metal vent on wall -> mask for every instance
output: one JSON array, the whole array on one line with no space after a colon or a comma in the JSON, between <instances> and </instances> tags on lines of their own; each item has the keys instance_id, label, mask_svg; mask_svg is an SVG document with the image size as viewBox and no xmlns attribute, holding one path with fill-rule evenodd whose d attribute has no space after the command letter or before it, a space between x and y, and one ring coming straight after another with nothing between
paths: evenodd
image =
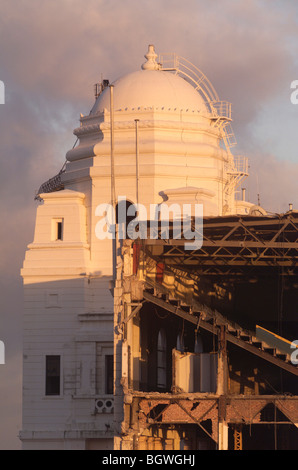
<instances>
[{"instance_id":1,"label":"metal vent on wall","mask_svg":"<svg viewBox=\"0 0 298 470\"><path fill-rule=\"evenodd\" d=\"M113 413L114 409L114 400L113 398L109 398L107 399L96 399L95 404L95 409L96 413Z\"/></svg>"}]
</instances>

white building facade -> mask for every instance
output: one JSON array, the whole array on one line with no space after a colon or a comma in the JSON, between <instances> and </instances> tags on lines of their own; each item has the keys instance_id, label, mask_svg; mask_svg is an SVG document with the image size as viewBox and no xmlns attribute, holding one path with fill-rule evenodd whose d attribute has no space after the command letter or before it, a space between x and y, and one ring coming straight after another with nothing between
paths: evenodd
<instances>
[{"instance_id":1,"label":"white building facade","mask_svg":"<svg viewBox=\"0 0 298 470\"><path fill-rule=\"evenodd\" d=\"M231 154L230 111L229 104L221 102L206 78L196 68L193 76L183 73L182 62L175 58L174 66L167 66L167 62L157 58L153 46L149 46L142 69L127 75L114 82L112 87L103 85L89 116L81 116L80 125L74 132L80 143L66 154L66 170L61 174L62 184L60 190L39 193L41 202L37 210L34 240L28 247L21 273L24 281L25 302L24 321L23 423L20 436L24 449L113 449L114 421L113 388L113 315L114 309L113 286L113 243L110 237L99 237L98 227L104 218L98 210L99 205L114 203L113 198L124 197L131 203L141 202L148 210L150 205L165 202L203 204L204 215L213 216L252 212L260 209L245 201L236 199L236 190L242 177L247 175L246 159L238 160Z\"/></svg>"}]
</instances>

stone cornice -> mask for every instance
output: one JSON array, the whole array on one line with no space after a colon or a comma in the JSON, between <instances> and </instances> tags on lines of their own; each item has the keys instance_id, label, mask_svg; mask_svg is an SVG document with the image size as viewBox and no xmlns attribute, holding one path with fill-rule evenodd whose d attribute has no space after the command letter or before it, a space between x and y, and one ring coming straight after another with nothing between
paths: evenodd
<instances>
[{"instance_id":1,"label":"stone cornice","mask_svg":"<svg viewBox=\"0 0 298 470\"><path fill-rule=\"evenodd\" d=\"M219 135L219 129L214 127L203 125L202 123L188 122L169 120L139 120L139 129L164 129L178 131L208 132L214 135ZM110 130L110 122L103 122L99 123L86 125L77 128L72 132L78 137L94 134ZM135 130L135 123L132 119L128 121L116 121L114 124L114 130Z\"/></svg>"}]
</instances>

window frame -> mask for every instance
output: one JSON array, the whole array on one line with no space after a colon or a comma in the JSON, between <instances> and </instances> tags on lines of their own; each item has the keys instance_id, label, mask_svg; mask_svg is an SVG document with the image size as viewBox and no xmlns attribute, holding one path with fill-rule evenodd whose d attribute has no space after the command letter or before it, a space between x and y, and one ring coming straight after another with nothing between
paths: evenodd
<instances>
[{"instance_id":1,"label":"window frame","mask_svg":"<svg viewBox=\"0 0 298 470\"><path fill-rule=\"evenodd\" d=\"M105 384L104 390L106 395L114 395L114 354L104 354L104 370L105 378L104 376ZM108 361L110 361L110 364L108 364ZM109 373L111 373L111 376L109 376ZM109 383L111 380L111 384L110 384ZM111 389L110 386L110 385L111 385Z\"/></svg>"},{"instance_id":2,"label":"window frame","mask_svg":"<svg viewBox=\"0 0 298 470\"><path fill-rule=\"evenodd\" d=\"M63 241L64 237L64 218L59 217L55 217L53 218L52 219L51 236L51 240L54 241ZM60 230L59 228L60 226Z\"/></svg>"},{"instance_id":3,"label":"window frame","mask_svg":"<svg viewBox=\"0 0 298 470\"><path fill-rule=\"evenodd\" d=\"M50 398L61 397L62 395L62 376L63 378L62 371L62 358L61 354L54 353L49 354L51 353L45 355L44 360L44 381L45 379L44 386L44 395L46 398ZM56 357L59 358L59 376L58 374L59 380L59 392L57 393L50 393L49 394L47 384L48 386L48 363L47 365L48 358L52 358Z\"/></svg>"}]
</instances>

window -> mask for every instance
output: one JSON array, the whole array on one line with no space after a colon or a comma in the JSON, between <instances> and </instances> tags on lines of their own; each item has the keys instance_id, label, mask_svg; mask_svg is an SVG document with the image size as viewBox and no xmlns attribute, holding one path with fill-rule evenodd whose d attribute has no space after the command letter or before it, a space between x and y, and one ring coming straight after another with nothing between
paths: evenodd
<instances>
[{"instance_id":1,"label":"window","mask_svg":"<svg viewBox=\"0 0 298 470\"><path fill-rule=\"evenodd\" d=\"M46 308L58 308L61 306L60 303L60 296L58 292L57 291L47 290L45 293L45 304Z\"/></svg>"},{"instance_id":2,"label":"window","mask_svg":"<svg viewBox=\"0 0 298 470\"><path fill-rule=\"evenodd\" d=\"M54 241L63 240L63 218L54 218L52 221L52 240Z\"/></svg>"},{"instance_id":3,"label":"window","mask_svg":"<svg viewBox=\"0 0 298 470\"><path fill-rule=\"evenodd\" d=\"M165 332L162 328L158 333L157 350L157 387L161 389L165 389L166 387L166 336Z\"/></svg>"},{"instance_id":4,"label":"window","mask_svg":"<svg viewBox=\"0 0 298 470\"><path fill-rule=\"evenodd\" d=\"M46 396L55 396L60 395L60 381L61 363L61 359L59 355L47 355L46 358L46 381L45 388L46 388L45 392Z\"/></svg>"},{"instance_id":5,"label":"window","mask_svg":"<svg viewBox=\"0 0 298 470\"><path fill-rule=\"evenodd\" d=\"M95 376L95 393L100 396L105 395L114 395L114 366L113 345L111 344L96 342L96 353Z\"/></svg>"},{"instance_id":6,"label":"window","mask_svg":"<svg viewBox=\"0 0 298 470\"><path fill-rule=\"evenodd\" d=\"M62 221L58 221L60 222L57 222L57 240L62 240Z\"/></svg>"},{"instance_id":7,"label":"window","mask_svg":"<svg viewBox=\"0 0 298 470\"><path fill-rule=\"evenodd\" d=\"M181 352L184 353L185 349L184 344L184 337L182 333L178 333L177 338L176 349Z\"/></svg>"},{"instance_id":8,"label":"window","mask_svg":"<svg viewBox=\"0 0 298 470\"><path fill-rule=\"evenodd\" d=\"M113 388L114 377L113 368L113 355L105 355L105 392L106 394L110 394L112 395L114 391Z\"/></svg>"}]
</instances>

